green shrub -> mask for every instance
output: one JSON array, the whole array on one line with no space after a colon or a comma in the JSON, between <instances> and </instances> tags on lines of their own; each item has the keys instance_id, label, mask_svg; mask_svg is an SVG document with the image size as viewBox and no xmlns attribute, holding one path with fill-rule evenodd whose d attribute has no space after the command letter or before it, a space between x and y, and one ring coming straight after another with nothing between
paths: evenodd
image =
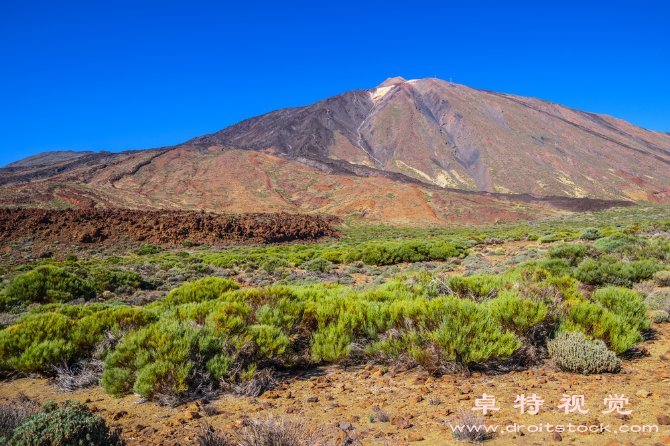
<instances>
[{"instance_id":1,"label":"green shrub","mask_svg":"<svg viewBox=\"0 0 670 446\"><path fill-rule=\"evenodd\" d=\"M582 282L596 286L609 285L613 285L630 287L635 283L652 278L655 272L659 271L663 267L656 262L650 260L646 260L629 262L621 262L609 256L598 261L591 259L587 259L576 268L571 275Z\"/></svg>"},{"instance_id":2,"label":"green shrub","mask_svg":"<svg viewBox=\"0 0 670 446\"><path fill-rule=\"evenodd\" d=\"M586 339L583 333L577 332L559 333L559 335L548 343L548 349L549 353L559 367L564 370L572 372L585 374L602 373L613 373L619 371L621 364L621 360L611 351L607 347L603 341L593 341Z\"/></svg>"},{"instance_id":3,"label":"green shrub","mask_svg":"<svg viewBox=\"0 0 670 446\"><path fill-rule=\"evenodd\" d=\"M139 255L147 255L156 254L162 251L162 249L161 248L151 244L146 244L141 247L134 249L133 252Z\"/></svg>"},{"instance_id":4,"label":"green shrub","mask_svg":"<svg viewBox=\"0 0 670 446\"><path fill-rule=\"evenodd\" d=\"M590 246L584 244L567 243L551 248L547 255L551 259L566 259L572 267L576 266L586 257L593 257L597 256L597 251Z\"/></svg>"},{"instance_id":5,"label":"green shrub","mask_svg":"<svg viewBox=\"0 0 670 446\"><path fill-rule=\"evenodd\" d=\"M157 323L128 334L106 359L100 383L106 392L119 396L125 395L131 391L150 399L155 399L166 396L178 399L195 391L208 378L202 374L208 369L216 370L220 375L228 372L221 369L223 364L231 364L232 360L220 358L224 345L222 340L207 328L198 329L187 324L166 320L162 320Z\"/></svg>"},{"instance_id":6,"label":"green shrub","mask_svg":"<svg viewBox=\"0 0 670 446\"><path fill-rule=\"evenodd\" d=\"M607 237L605 237L595 241L593 244L595 247L607 253L622 252L626 248L634 245L638 243L638 239L634 237L624 234L618 233Z\"/></svg>"},{"instance_id":7,"label":"green shrub","mask_svg":"<svg viewBox=\"0 0 670 446\"><path fill-rule=\"evenodd\" d=\"M519 335L526 336L532 328L545 321L548 312L548 308L544 303L535 301L528 298L522 298L515 294L510 292L503 292L496 298L489 301L488 305L494 318L504 327Z\"/></svg>"},{"instance_id":8,"label":"green shrub","mask_svg":"<svg viewBox=\"0 0 670 446\"><path fill-rule=\"evenodd\" d=\"M317 258L312 260L311 260L302 264L301 267L306 270L325 272L330 270L334 268L334 265L327 260L322 258Z\"/></svg>"},{"instance_id":9,"label":"green shrub","mask_svg":"<svg viewBox=\"0 0 670 446\"><path fill-rule=\"evenodd\" d=\"M130 271L115 269L98 269L91 274L90 279L95 289L100 293L107 291L113 292L122 286L129 286L134 288L138 288L143 284L143 280L142 276L134 272Z\"/></svg>"},{"instance_id":10,"label":"green shrub","mask_svg":"<svg viewBox=\"0 0 670 446\"><path fill-rule=\"evenodd\" d=\"M270 258L260 265L266 272L271 273L277 269L289 266L289 262L285 260L277 258Z\"/></svg>"},{"instance_id":11,"label":"green shrub","mask_svg":"<svg viewBox=\"0 0 670 446\"><path fill-rule=\"evenodd\" d=\"M337 264L342 263L343 258L345 254L341 251L326 251L320 256L324 259L330 262Z\"/></svg>"},{"instance_id":12,"label":"green shrub","mask_svg":"<svg viewBox=\"0 0 670 446\"><path fill-rule=\"evenodd\" d=\"M0 332L0 369L50 373L55 365L61 366L67 361L75 361L89 357L98 344L102 341L106 332L123 333L146 325L159 318L156 314L144 309L135 309L127 307L110 307L97 304L84 307L55 304L40 307L23 317L13 326Z\"/></svg>"},{"instance_id":13,"label":"green shrub","mask_svg":"<svg viewBox=\"0 0 670 446\"><path fill-rule=\"evenodd\" d=\"M496 358L504 358L511 354L522 345L512 333L504 333L500 326L484 307L468 300L455 299L450 299L448 308L436 330L430 333L430 339L445 361L455 361L466 374L472 364L482 362Z\"/></svg>"},{"instance_id":14,"label":"green shrub","mask_svg":"<svg viewBox=\"0 0 670 446\"><path fill-rule=\"evenodd\" d=\"M602 306L619 317L633 330L639 332L649 329L649 323L647 317L648 307L645 303L641 295L631 290L624 288L609 287L596 290L592 297L595 302L599 302Z\"/></svg>"},{"instance_id":15,"label":"green shrub","mask_svg":"<svg viewBox=\"0 0 670 446\"><path fill-rule=\"evenodd\" d=\"M661 323L668 322L670 319L668 312L661 310L655 310L651 312L650 317L651 315L651 320L655 323Z\"/></svg>"},{"instance_id":16,"label":"green shrub","mask_svg":"<svg viewBox=\"0 0 670 446\"><path fill-rule=\"evenodd\" d=\"M538 242L543 243L550 243L558 241L563 240L563 237L559 234L552 234L544 236L537 238Z\"/></svg>"},{"instance_id":17,"label":"green shrub","mask_svg":"<svg viewBox=\"0 0 670 446\"><path fill-rule=\"evenodd\" d=\"M380 266L401 263L412 263L430 260L443 260L453 257L464 257L467 253L467 245L462 243L436 242L426 242L419 240L409 240L400 242L370 243L363 246L360 250L349 252L343 256L345 263L350 263L354 261L361 260L364 264Z\"/></svg>"},{"instance_id":18,"label":"green shrub","mask_svg":"<svg viewBox=\"0 0 670 446\"><path fill-rule=\"evenodd\" d=\"M662 287L670 287L670 271L660 271L655 273L653 278L657 286Z\"/></svg>"},{"instance_id":19,"label":"green shrub","mask_svg":"<svg viewBox=\"0 0 670 446\"><path fill-rule=\"evenodd\" d=\"M193 246L193 244L192 242L188 240L184 240L182 243L182 246L188 248Z\"/></svg>"},{"instance_id":20,"label":"green shrub","mask_svg":"<svg viewBox=\"0 0 670 446\"><path fill-rule=\"evenodd\" d=\"M42 412L29 417L14 431L14 435L8 443L9 446L88 446L92 445L107 446L120 446L126 444L120 437L120 430L111 431L101 416L92 414L85 405L69 400L60 403L50 402L43 405Z\"/></svg>"},{"instance_id":21,"label":"green shrub","mask_svg":"<svg viewBox=\"0 0 670 446\"><path fill-rule=\"evenodd\" d=\"M248 328L250 338L255 342L259 349L261 354L269 358L287 353L290 347L290 342L288 336L278 327L270 325L253 325Z\"/></svg>"},{"instance_id":22,"label":"green shrub","mask_svg":"<svg viewBox=\"0 0 670 446\"><path fill-rule=\"evenodd\" d=\"M79 259L78 258L76 255L72 254L67 254L65 260L68 262L75 262Z\"/></svg>"},{"instance_id":23,"label":"green shrub","mask_svg":"<svg viewBox=\"0 0 670 446\"><path fill-rule=\"evenodd\" d=\"M569 275L572 271L569 261L565 259L546 259L544 260L540 260L528 261L521 264L514 269L513 272L520 272L525 271L530 272L538 270L543 270L548 272L552 275L558 277L558 276Z\"/></svg>"},{"instance_id":24,"label":"green shrub","mask_svg":"<svg viewBox=\"0 0 670 446\"><path fill-rule=\"evenodd\" d=\"M633 326L628 324L626 315L620 315L610 312L601 303L582 302L574 304L569 308L567 316L562 326L565 331L579 331L583 333L588 337L604 341L612 351L618 354L625 352L643 339L641 333Z\"/></svg>"},{"instance_id":25,"label":"green shrub","mask_svg":"<svg viewBox=\"0 0 670 446\"><path fill-rule=\"evenodd\" d=\"M224 293L231 290L236 290L240 288L233 280L216 277L208 277L187 283L171 291L168 295L162 302L166 305L181 305L187 303L202 302L219 298Z\"/></svg>"},{"instance_id":26,"label":"green shrub","mask_svg":"<svg viewBox=\"0 0 670 446\"><path fill-rule=\"evenodd\" d=\"M596 228L590 227L592 228L587 228L582 231L579 236L579 239L586 240L596 240L602 238L603 236L602 232L597 228Z\"/></svg>"},{"instance_id":27,"label":"green shrub","mask_svg":"<svg viewBox=\"0 0 670 446\"><path fill-rule=\"evenodd\" d=\"M79 278L61 268L50 266L41 266L34 270L15 277L2 292L6 306L12 306L20 304L41 303L64 302L80 298L87 300L94 298L96 294L94 289L90 285Z\"/></svg>"}]
</instances>

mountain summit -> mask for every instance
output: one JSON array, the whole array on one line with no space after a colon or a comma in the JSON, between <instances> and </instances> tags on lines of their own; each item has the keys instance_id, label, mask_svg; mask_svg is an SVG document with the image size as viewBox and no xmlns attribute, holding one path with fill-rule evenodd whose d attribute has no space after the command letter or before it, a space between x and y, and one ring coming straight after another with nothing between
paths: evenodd
<instances>
[{"instance_id":1,"label":"mountain summit","mask_svg":"<svg viewBox=\"0 0 670 446\"><path fill-rule=\"evenodd\" d=\"M232 149L265 151L298 161L300 157L314 160L340 160L381 170L400 173L430 184L464 190L655 201L654 193L668 189L670 184L670 134L645 130L609 116L580 111L542 100L476 89L436 79L408 80L395 76L371 90L355 90L307 106L280 110L246 120L213 134L192 139L181 146L220 146Z\"/></svg>"},{"instance_id":2,"label":"mountain summit","mask_svg":"<svg viewBox=\"0 0 670 446\"><path fill-rule=\"evenodd\" d=\"M353 90L309 105L274 111L171 147L120 153L49 153L0 169L0 202L6 205L99 207L104 206L194 208L230 212L270 211L313 212L399 221L464 222L525 218L533 214L525 204L522 211L513 202L582 210L635 201L670 201L670 134L645 130L613 117L580 111L542 100L477 89L432 78L412 80L394 76L370 90Z\"/></svg>"}]
</instances>

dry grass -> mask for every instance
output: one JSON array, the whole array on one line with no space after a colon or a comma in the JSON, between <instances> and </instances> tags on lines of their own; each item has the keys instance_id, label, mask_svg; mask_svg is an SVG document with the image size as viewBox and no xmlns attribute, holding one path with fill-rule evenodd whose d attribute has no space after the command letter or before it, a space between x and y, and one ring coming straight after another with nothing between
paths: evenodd
<instances>
[{"instance_id":1,"label":"dry grass","mask_svg":"<svg viewBox=\"0 0 670 446\"><path fill-rule=\"evenodd\" d=\"M8 439L12 437L14 429L16 429L24 420L26 418L40 411L40 405L33 401L20 392L15 398L6 402L0 403L0 438L4 438Z\"/></svg>"},{"instance_id":2,"label":"dry grass","mask_svg":"<svg viewBox=\"0 0 670 446\"><path fill-rule=\"evenodd\" d=\"M198 436L199 446L325 446L329 444L319 432L308 427L304 421L271 414L265 417L248 420L246 427L240 431L228 436L216 431L208 424L201 426L201 432ZM351 441L339 441L340 446L352 446L356 443Z\"/></svg>"},{"instance_id":3,"label":"dry grass","mask_svg":"<svg viewBox=\"0 0 670 446\"><path fill-rule=\"evenodd\" d=\"M253 397L259 397L274 381L274 371L271 369L263 369L252 379L240 382L241 383L228 382L222 379L221 382L221 387L223 391L230 392L235 394Z\"/></svg>"},{"instance_id":4,"label":"dry grass","mask_svg":"<svg viewBox=\"0 0 670 446\"><path fill-rule=\"evenodd\" d=\"M98 360L90 360L77 363L71 367L54 367L57 377L51 384L57 388L59 392L66 393L97 386L103 371L103 363Z\"/></svg>"},{"instance_id":5,"label":"dry grass","mask_svg":"<svg viewBox=\"0 0 670 446\"><path fill-rule=\"evenodd\" d=\"M454 423L454 427L458 426L462 427L451 432L453 436L460 441L464 441L475 444L480 444L485 440L489 439L490 435L485 428L483 419L479 415L459 408L458 414L458 418Z\"/></svg>"}]
</instances>

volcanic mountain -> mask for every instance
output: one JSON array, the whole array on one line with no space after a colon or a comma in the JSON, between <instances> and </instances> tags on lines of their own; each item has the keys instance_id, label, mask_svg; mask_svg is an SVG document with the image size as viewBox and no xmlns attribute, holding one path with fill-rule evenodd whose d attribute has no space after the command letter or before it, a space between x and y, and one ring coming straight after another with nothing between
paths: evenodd
<instances>
[{"instance_id":1,"label":"volcanic mountain","mask_svg":"<svg viewBox=\"0 0 670 446\"><path fill-rule=\"evenodd\" d=\"M667 201L670 187L670 134L646 130L609 116L588 113L538 99L480 90L436 79L406 80L397 76L370 90L355 90L302 107L282 109L242 121L220 131L165 148L116 153L51 152L31 157L0 169L0 204L47 207L75 205L79 207L190 208L227 212L267 212L278 211L326 213L386 221L472 222L528 218L552 212L548 207L578 210L596 209L633 201Z\"/></svg>"}]
</instances>

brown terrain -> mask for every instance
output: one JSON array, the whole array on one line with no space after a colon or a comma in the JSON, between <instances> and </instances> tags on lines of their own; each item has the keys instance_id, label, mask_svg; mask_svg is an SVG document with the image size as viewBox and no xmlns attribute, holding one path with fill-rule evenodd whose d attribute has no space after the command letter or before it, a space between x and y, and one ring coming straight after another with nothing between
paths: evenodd
<instances>
[{"instance_id":1,"label":"brown terrain","mask_svg":"<svg viewBox=\"0 0 670 446\"><path fill-rule=\"evenodd\" d=\"M324 237L338 237L340 232L330 224L342 222L336 217L328 217L282 213L270 214L221 215L201 212L167 210L155 211L136 211L112 209L92 210L0 209L0 244L4 245L3 252L8 253L14 252L10 242L30 237L33 253L40 257L51 257L54 253L46 250L61 246L65 253L75 244L110 246L118 246L124 239L129 247L150 243L156 245L180 245L186 241L196 244L209 244L231 242L274 243L305 241L314 241Z\"/></svg>"},{"instance_id":2,"label":"brown terrain","mask_svg":"<svg viewBox=\"0 0 670 446\"><path fill-rule=\"evenodd\" d=\"M567 211L598 210L643 201L670 202L670 135L642 129L611 117L583 112L541 100L485 91L434 79L412 80L393 78L370 90L355 90L306 106L275 111L171 147L118 153L100 152L49 152L30 157L0 169L0 207L78 208L185 209L224 213L279 212L336 215L343 218L397 224L443 225L484 225L500 221L532 220Z\"/></svg>"}]
</instances>

